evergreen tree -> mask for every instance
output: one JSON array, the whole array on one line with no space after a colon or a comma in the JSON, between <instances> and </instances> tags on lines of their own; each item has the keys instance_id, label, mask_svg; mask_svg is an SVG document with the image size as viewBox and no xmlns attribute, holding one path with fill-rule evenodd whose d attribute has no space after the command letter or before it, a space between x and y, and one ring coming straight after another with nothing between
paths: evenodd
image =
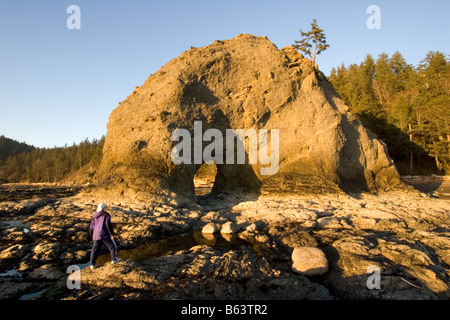
<instances>
[{"instance_id":1,"label":"evergreen tree","mask_svg":"<svg viewBox=\"0 0 450 320\"><path fill-rule=\"evenodd\" d=\"M353 64L347 67L342 65L332 69L329 79L349 108L363 124L374 132L387 144L390 154L396 162L397 166L403 174L411 174L425 168L424 164L432 163L427 159L434 160L435 166L441 172L450 173L450 64L445 54L438 52L430 52L417 68L408 64L399 52L395 52L390 59L387 54L381 53L375 63L370 55L359 65Z\"/></svg>"},{"instance_id":2,"label":"evergreen tree","mask_svg":"<svg viewBox=\"0 0 450 320\"><path fill-rule=\"evenodd\" d=\"M416 99L415 110L417 120L416 127L417 125L416 133L425 150L435 159L436 165L439 169L446 172L450 171L450 67L450 63L444 54L440 52L429 52L418 68L419 82L419 92Z\"/></svg>"},{"instance_id":3,"label":"evergreen tree","mask_svg":"<svg viewBox=\"0 0 450 320\"><path fill-rule=\"evenodd\" d=\"M394 92L393 90L395 79L395 75L392 71L389 64L389 56L385 53L381 53L376 62L376 73L374 79L374 91L379 103L385 107L389 105L392 101Z\"/></svg>"},{"instance_id":4,"label":"evergreen tree","mask_svg":"<svg viewBox=\"0 0 450 320\"><path fill-rule=\"evenodd\" d=\"M57 182L63 180L66 176L83 168L84 165L90 164L91 169L95 170L101 162L103 147L105 139L104 136L99 140L94 139L92 142L87 139L80 143L70 146L50 148L34 148L30 151L23 152L9 156L0 164L0 180L12 182Z\"/></svg>"},{"instance_id":5,"label":"evergreen tree","mask_svg":"<svg viewBox=\"0 0 450 320\"><path fill-rule=\"evenodd\" d=\"M11 139L8 138L3 135L1 136L0 137L0 162L6 160L8 157L13 156L22 152L29 152L35 149L35 147L27 144L23 142L21 143L15 140Z\"/></svg>"},{"instance_id":6,"label":"evergreen tree","mask_svg":"<svg viewBox=\"0 0 450 320\"><path fill-rule=\"evenodd\" d=\"M324 34L323 30L318 27L316 19L313 19L313 22L311 24L311 30L307 32L299 31L302 38L300 41L296 40L292 46L297 50L301 51L308 55L312 60L313 64L315 64L316 56L329 47L329 46L326 42L326 38Z\"/></svg>"}]
</instances>

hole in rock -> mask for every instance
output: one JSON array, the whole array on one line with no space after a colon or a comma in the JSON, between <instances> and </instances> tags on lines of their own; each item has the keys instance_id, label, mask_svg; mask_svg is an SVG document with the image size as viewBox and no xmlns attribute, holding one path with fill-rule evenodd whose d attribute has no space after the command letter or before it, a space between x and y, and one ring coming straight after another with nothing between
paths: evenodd
<instances>
[{"instance_id":1,"label":"hole in rock","mask_svg":"<svg viewBox=\"0 0 450 320\"><path fill-rule=\"evenodd\" d=\"M194 184L195 188L195 196L201 196L205 195L210 194L214 184L217 171L217 167L215 162L209 163L205 162L200 166L195 175L193 179Z\"/></svg>"}]
</instances>

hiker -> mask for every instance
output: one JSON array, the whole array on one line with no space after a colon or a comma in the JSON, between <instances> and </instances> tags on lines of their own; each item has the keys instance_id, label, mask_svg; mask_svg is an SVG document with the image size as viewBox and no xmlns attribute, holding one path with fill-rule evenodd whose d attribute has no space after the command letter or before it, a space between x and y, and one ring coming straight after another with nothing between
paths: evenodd
<instances>
[{"instance_id":1,"label":"hiker","mask_svg":"<svg viewBox=\"0 0 450 320\"><path fill-rule=\"evenodd\" d=\"M123 259L117 258L117 247L116 243L114 239L114 231L112 227L111 221L111 217L109 213L105 211L106 206L104 203L100 203L97 208L90 225L90 233L92 237L93 243L90 261L90 268L93 269L97 267L96 262L98 256L99 256L103 243L107 246L111 254L112 264L120 261Z\"/></svg>"}]
</instances>

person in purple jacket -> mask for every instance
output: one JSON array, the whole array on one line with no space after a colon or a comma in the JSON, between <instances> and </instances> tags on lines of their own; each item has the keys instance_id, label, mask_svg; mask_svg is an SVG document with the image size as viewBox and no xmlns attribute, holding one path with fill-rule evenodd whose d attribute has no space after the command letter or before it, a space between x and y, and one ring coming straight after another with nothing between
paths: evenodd
<instances>
[{"instance_id":1,"label":"person in purple jacket","mask_svg":"<svg viewBox=\"0 0 450 320\"><path fill-rule=\"evenodd\" d=\"M103 244L107 246L111 254L112 263L115 263L121 261L121 259L117 257L117 247L116 243L114 239L114 232L111 221L111 217L109 213L105 211L106 206L104 203L100 203L92 219L90 226L90 233L92 237L93 243L91 255L90 260L90 268L93 269L97 267L96 262Z\"/></svg>"}]
</instances>

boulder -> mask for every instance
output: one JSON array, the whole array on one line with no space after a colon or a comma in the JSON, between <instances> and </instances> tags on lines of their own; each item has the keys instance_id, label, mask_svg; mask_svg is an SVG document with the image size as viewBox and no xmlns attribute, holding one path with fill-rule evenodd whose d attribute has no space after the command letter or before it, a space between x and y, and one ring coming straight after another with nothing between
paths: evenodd
<instances>
[{"instance_id":1,"label":"boulder","mask_svg":"<svg viewBox=\"0 0 450 320\"><path fill-rule=\"evenodd\" d=\"M314 247L295 247L292 254L292 259L293 263L292 268L295 272L308 276L321 275L328 271L328 261L324 253L321 249Z\"/></svg>"},{"instance_id":2,"label":"boulder","mask_svg":"<svg viewBox=\"0 0 450 320\"><path fill-rule=\"evenodd\" d=\"M219 229L217 225L213 223L209 223L202 228L202 233L209 234L211 234L219 232Z\"/></svg>"},{"instance_id":3,"label":"boulder","mask_svg":"<svg viewBox=\"0 0 450 320\"><path fill-rule=\"evenodd\" d=\"M220 232L224 234L227 234L236 233L240 231L240 227L238 224L229 221L223 224Z\"/></svg>"},{"instance_id":4,"label":"boulder","mask_svg":"<svg viewBox=\"0 0 450 320\"><path fill-rule=\"evenodd\" d=\"M267 38L243 34L229 40L217 41L206 47L192 48L171 61L149 77L142 86L136 88L110 115L101 164L94 178L93 192L97 195L145 200L154 196L180 195L196 201L193 177L203 162L214 161L218 166L212 193L246 193L259 195L265 193L304 193L347 191L382 191L404 186L383 142L365 128L350 112L326 78L311 62L291 47L279 49ZM249 149L249 144L235 137L241 129L255 148ZM233 142L227 144L227 133ZM261 161L261 155L266 155L266 162Z\"/></svg>"}]
</instances>

